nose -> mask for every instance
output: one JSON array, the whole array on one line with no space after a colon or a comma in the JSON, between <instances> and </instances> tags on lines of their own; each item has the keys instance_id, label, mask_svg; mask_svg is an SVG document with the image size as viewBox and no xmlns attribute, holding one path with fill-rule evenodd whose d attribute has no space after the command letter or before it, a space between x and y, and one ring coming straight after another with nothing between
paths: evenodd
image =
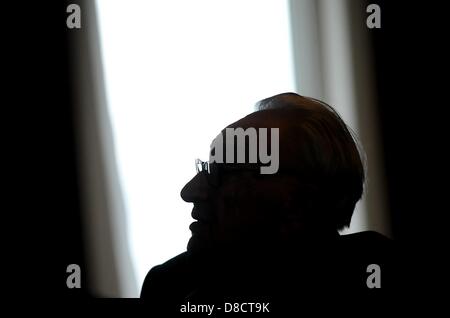
<instances>
[{"instance_id":1,"label":"nose","mask_svg":"<svg viewBox=\"0 0 450 318\"><path fill-rule=\"evenodd\" d=\"M193 202L193 203L201 201L206 201L208 198L208 193L210 189L205 172L201 172L191 179L182 189L180 194L182 199L187 202Z\"/></svg>"}]
</instances>

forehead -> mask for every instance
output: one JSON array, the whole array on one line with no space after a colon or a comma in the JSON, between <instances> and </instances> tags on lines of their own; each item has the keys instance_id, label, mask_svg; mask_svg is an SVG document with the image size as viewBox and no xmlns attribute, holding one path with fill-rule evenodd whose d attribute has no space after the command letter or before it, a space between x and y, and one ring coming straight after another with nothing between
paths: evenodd
<instances>
[{"instance_id":1,"label":"forehead","mask_svg":"<svg viewBox=\"0 0 450 318\"><path fill-rule=\"evenodd\" d=\"M308 147L309 142L303 131L302 124L311 113L311 109L293 108L284 108L282 109L271 109L254 112L224 128L217 137L225 138L226 132L226 128L241 128L246 131L249 128L255 128L258 141L260 136L259 131L260 128L267 128L267 139L269 152L271 148L271 128L278 128L279 156L278 155L280 168L295 169L299 162L299 156L308 152L303 148ZM223 155L225 156L226 151L225 143L223 146ZM210 155L210 160L213 153L213 148L211 148ZM246 151L248 145L246 137ZM213 146L214 138L211 143ZM259 145L258 150L259 153Z\"/></svg>"}]
</instances>

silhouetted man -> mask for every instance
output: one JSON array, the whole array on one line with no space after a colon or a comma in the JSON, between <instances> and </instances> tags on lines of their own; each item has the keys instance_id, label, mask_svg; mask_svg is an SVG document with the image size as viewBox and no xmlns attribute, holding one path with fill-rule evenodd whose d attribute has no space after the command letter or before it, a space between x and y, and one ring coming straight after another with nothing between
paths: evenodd
<instances>
[{"instance_id":1,"label":"silhouetted man","mask_svg":"<svg viewBox=\"0 0 450 318\"><path fill-rule=\"evenodd\" d=\"M369 232L340 236L338 230L349 226L355 205L362 195L365 176L364 166L360 150L346 125L331 107L319 101L292 93L285 93L258 102L256 111L227 127L212 143L210 162L197 162L199 172L181 191L182 200L193 203L192 217L196 220L190 227L192 234L186 252L150 270L143 285L141 296L155 308L176 312L209 310L218 313L228 310L249 310L249 303L267 304L269 312L295 311L316 301L338 299L355 295L371 297L381 290L392 289L392 252L390 240L375 232ZM239 130L247 133L244 144L239 144L238 137L231 135ZM262 173L262 168L271 166L271 173ZM256 131L257 147L251 144ZM213 303L215 309L199 306ZM277 162L267 162L269 152L272 160Z\"/></svg>"}]
</instances>

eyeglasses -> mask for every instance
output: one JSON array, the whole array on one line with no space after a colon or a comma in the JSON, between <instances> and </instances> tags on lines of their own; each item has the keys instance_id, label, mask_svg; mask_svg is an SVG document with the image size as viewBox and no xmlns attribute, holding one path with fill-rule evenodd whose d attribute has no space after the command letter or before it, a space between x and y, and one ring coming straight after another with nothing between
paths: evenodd
<instances>
[{"instance_id":1,"label":"eyeglasses","mask_svg":"<svg viewBox=\"0 0 450 318\"><path fill-rule=\"evenodd\" d=\"M233 174L246 172L247 173L252 173L252 175L260 175L260 166L251 164L225 164L211 163L207 161L203 161L199 159L195 159L196 173L205 173L209 184L214 187L218 187L221 183L221 179L223 174L225 173L229 175Z\"/></svg>"},{"instance_id":2,"label":"eyeglasses","mask_svg":"<svg viewBox=\"0 0 450 318\"><path fill-rule=\"evenodd\" d=\"M210 162L206 161L205 162L199 159L196 159L195 161L196 169L197 173L203 172L204 171L208 173L209 174L210 172L209 163Z\"/></svg>"},{"instance_id":3,"label":"eyeglasses","mask_svg":"<svg viewBox=\"0 0 450 318\"><path fill-rule=\"evenodd\" d=\"M220 184L219 170L217 166L217 164L211 164L207 161L203 161L199 159L196 159L195 162L196 170L198 174L201 173L205 173L206 175L207 181L210 186L214 187L218 187Z\"/></svg>"}]
</instances>

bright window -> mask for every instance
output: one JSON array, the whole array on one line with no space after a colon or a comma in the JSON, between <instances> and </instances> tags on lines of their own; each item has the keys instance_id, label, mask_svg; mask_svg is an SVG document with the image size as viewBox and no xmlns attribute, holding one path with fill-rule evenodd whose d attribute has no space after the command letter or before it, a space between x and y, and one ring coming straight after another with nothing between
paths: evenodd
<instances>
[{"instance_id":1,"label":"bright window","mask_svg":"<svg viewBox=\"0 0 450 318\"><path fill-rule=\"evenodd\" d=\"M192 0L188 1L162 0L157 1L123 0L97 0L98 17L107 97L112 123L119 172L127 213L130 250L139 286L150 268L184 251L190 235L189 230L191 207L179 197L181 187L195 175L194 158L207 159L210 143L223 127L251 112L256 101L281 92L295 91L289 24L288 2L279 0Z\"/></svg>"}]
</instances>

